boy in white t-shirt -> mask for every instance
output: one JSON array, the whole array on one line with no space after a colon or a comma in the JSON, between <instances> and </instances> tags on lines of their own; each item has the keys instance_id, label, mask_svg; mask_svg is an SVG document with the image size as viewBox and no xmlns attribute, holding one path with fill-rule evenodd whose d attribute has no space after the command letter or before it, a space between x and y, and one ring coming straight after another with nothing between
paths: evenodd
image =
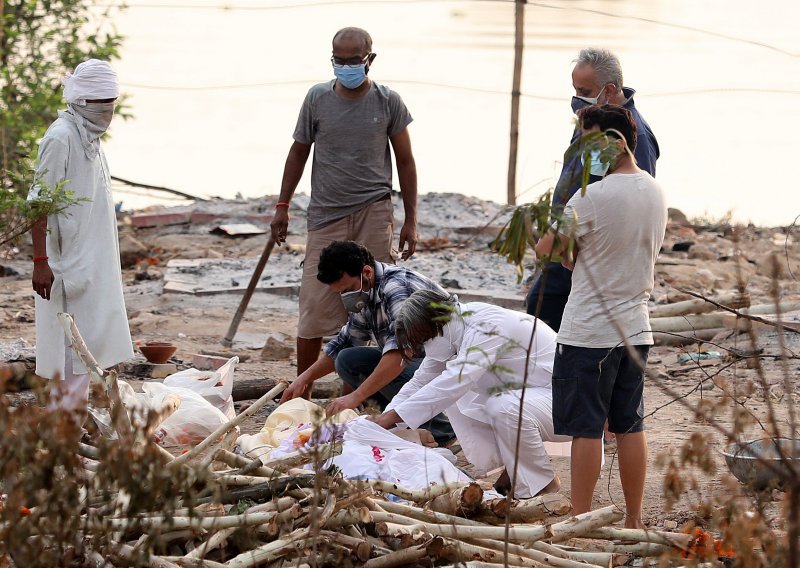
<instances>
[{"instance_id":1,"label":"boy in white t-shirt","mask_svg":"<svg viewBox=\"0 0 800 568\"><path fill-rule=\"evenodd\" d=\"M536 256L559 255L568 250L567 243L574 238L574 252L561 262L573 270L573 283L559 332L553 375L553 415L555 434L572 435L571 494L574 515L591 510L592 498L601 467L603 426L608 419L609 430L617 435L621 481L626 502L626 527L642 527L641 515L647 462L647 445L643 422L644 415L643 398L644 369L652 339L647 306L654 281L654 265L663 241L667 218L667 208L663 191L651 176L637 167L633 153L636 143L636 125L628 110L616 105L590 106L579 115L584 134L603 132L606 137L598 139L604 148L590 151L592 173L606 176L600 181L589 185L584 195L576 193L565 207L563 220L537 243Z\"/></svg>"}]
</instances>

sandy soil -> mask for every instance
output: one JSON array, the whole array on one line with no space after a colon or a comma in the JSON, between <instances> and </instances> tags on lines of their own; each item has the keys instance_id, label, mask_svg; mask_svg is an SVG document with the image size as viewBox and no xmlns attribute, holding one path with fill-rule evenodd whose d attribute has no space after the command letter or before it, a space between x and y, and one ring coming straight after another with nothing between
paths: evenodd
<instances>
[{"instance_id":1,"label":"sandy soil","mask_svg":"<svg viewBox=\"0 0 800 568\"><path fill-rule=\"evenodd\" d=\"M729 491L730 476L719 452L727 444L722 436L684 406L722 399L721 380L742 392L757 378L752 359L732 360L728 348L751 349L747 336L727 330L701 347L722 352L723 358L678 364L677 356L693 348L657 346L651 350L649 365L657 377L647 382L645 397L650 454L645 503L645 520L654 527L669 519L681 522L692 517L701 499ZM223 351L220 342L242 297L237 293L205 295L162 293L167 262L174 258L255 259L263 248L265 236L232 238L209 233L218 222L136 229L122 221L119 230L123 245L125 294L133 340L170 340L178 346L175 362L190 363L192 354L205 350ZM740 279L745 283L754 304L772 302L773 257L777 268L777 295L783 300L800 300L800 248L794 242L796 231L787 238L783 229L713 227L695 228L685 222L671 224L657 270L653 301L661 305L689 298L679 288L709 295L735 290ZM468 295L475 289L490 297L495 295L521 308L526 284L517 284L514 268L488 251L487 244L508 216L501 205L453 194L440 194L420 197L420 250L409 265ZM296 296L289 291L282 294L256 292L240 327L233 353L247 353L251 358L237 367L236 378L293 378L297 373L293 356L279 361L261 361L260 348L269 332L293 346L297 315ZM768 402L776 407L779 422L785 431L788 408L796 402L800 352L800 335L792 332L783 337L788 360L779 361L781 335L768 329L757 333L757 341L770 389L755 389L742 406L765 422ZM0 277L0 342L22 338L34 345L34 312L30 281L30 247L23 244L0 263L11 276ZM709 457L717 471L709 476L690 466L680 469L682 479L697 478L696 488L685 491L673 511L667 511L664 495L664 459L680 459L681 449L697 434L709 437ZM304 217L301 207L291 220L290 249L275 253L264 273L276 283L298 280L303 253ZM607 449L606 462L596 493L595 505L624 504L613 450ZM270 212L274 198L259 201L198 204L192 209L223 214L228 222L238 222L245 214ZM569 491L569 459L553 458L565 492ZM732 425L731 403L714 412L722 428ZM267 408L246 424L245 431L257 430L271 408ZM688 252L671 252L675 242L695 242ZM758 425L747 427L750 438L760 437ZM784 372L789 374L790 389L784 389ZM152 259L136 266L133 260Z\"/></svg>"}]
</instances>

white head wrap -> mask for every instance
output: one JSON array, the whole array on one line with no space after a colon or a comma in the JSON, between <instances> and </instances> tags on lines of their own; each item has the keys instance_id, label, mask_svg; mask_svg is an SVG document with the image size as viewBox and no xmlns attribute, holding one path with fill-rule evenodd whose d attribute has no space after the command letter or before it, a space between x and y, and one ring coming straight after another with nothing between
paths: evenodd
<instances>
[{"instance_id":1,"label":"white head wrap","mask_svg":"<svg viewBox=\"0 0 800 568\"><path fill-rule=\"evenodd\" d=\"M64 88L64 96L67 103L79 106L84 106L88 100L119 98L119 85L117 74L108 62L95 59L90 59L79 64L72 74L68 73L62 81Z\"/></svg>"}]
</instances>

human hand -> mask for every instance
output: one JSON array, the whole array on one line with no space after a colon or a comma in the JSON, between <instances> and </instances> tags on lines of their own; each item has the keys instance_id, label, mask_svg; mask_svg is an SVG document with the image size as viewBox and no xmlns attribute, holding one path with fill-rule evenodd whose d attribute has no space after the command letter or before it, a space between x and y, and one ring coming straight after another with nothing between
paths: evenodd
<instances>
[{"instance_id":1,"label":"human hand","mask_svg":"<svg viewBox=\"0 0 800 568\"><path fill-rule=\"evenodd\" d=\"M402 421L399 415L394 410L390 410L378 416L369 417L369 420L373 422L387 430L394 427L398 423Z\"/></svg>"},{"instance_id":2,"label":"human hand","mask_svg":"<svg viewBox=\"0 0 800 568\"><path fill-rule=\"evenodd\" d=\"M47 261L42 261L34 263L32 279L32 287L36 293L46 300L50 300L52 285L54 281L54 275Z\"/></svg>"},{"instance_id":3,"label":"human hand","mask_svg":"<svg viewBox=\"0 0 800 568\"><path fill-rule=\"evenodd\" d=\"M399 239L399 249L401 252L401 256L403 260L408 260L414 253L416 248L417 242L416 223L412 222L406 221L401 229Z\"/></svg>"},{"instance_id":4,"label":"human hand","mask_svg":"<svg viewBox=\"0 0 800 568\"><path fill-rule=\"evenodd\" d=\"M346 409L354 409L360 405L364 400L355 391L347 395L339 397L330 402L326 408L326 414L328 417L333 416Z\"/></svg>"},{"instance_id":5,"label":"human hand","mask_svg":"<svg viewBox=\"0 0 800 568\"><path fill-rule=\"evenodd\" d=\"M274 214L273 219L270 224L271 231L271 235L274 241L279 244L284 243L286 240L289 220L288 207L281 206L283 207L277 207Z\"/></svg>"},{"instance_id":6,"label":"human hand","mask_svg":"<svg viewBox=\"0 0 800 568\"><path fill-rule=\"evenodd\" d=\"M302 397L307 389L310 387L310 383L300 378L294 380L284 392L280 400L280 405L295 398Z\"/></svg>"}]
</instances>

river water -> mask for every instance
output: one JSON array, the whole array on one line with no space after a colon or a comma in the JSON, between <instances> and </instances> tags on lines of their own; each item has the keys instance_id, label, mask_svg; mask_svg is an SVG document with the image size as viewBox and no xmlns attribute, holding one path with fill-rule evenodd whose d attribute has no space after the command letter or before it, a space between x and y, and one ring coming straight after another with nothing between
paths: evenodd
<instances>
[{"instance_id":1,"label":"river water","mask_svg":"<svg viewBox=\"0 0 800 568\"><path fill-rule=\"evenodd\" d=\"M457 192L505 202L514 34L513 1L306 0L130 0L128 8L115 16L115 26L126 37L117 68L135 119L115 122L106 149L114 175L140 182L170 187L200 196L249 197L277 193L298 110L308 87L331 77L330 42L335 30L351 24L371 32L377 57L369 76L399 91L415 119L410 128L421 192ZM717 220L732 212L734 220L774 226L790 224L800 212L800 195L791 166L800 156L797 128L800 123L800 2L785 0L754 2L742 0L550 0L526 5L518 178L519 202L533 200L554 184L572 128L570 104L572 61L583 46L596 45L612 49L622 61L626 85L637 89L636 104L656 133L662 151L656 174L668 193L668 203L691 216ZM156 202L152 196L119 193L127 207ZM310 163L297 191L309 191Z\"/></svg>"}]
</instances>

